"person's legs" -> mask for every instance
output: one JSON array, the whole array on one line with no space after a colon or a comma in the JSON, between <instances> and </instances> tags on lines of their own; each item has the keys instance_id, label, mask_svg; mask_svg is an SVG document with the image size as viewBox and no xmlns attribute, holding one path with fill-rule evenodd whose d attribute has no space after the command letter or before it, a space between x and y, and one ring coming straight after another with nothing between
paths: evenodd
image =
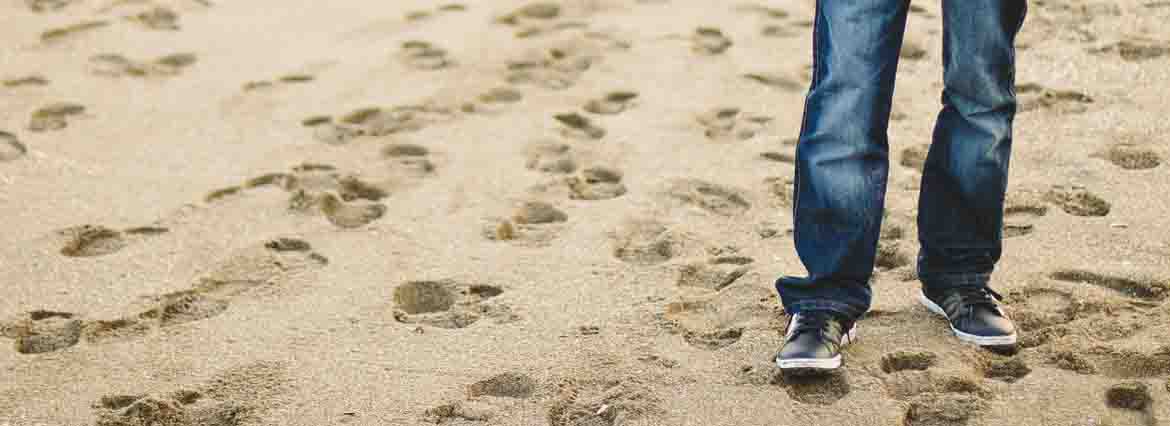
<instances>
[{"instance_id":1,"label":"person's legs","mask_svg":"<svg viewBox=\"0 0 1170 426\"><path fill-rule=\"evenodd\" d=\"M917 220L921 247L917 261L918 276L926 289L933 289L986 284L1001 254L1004 197L1007 185L1013 118L1016 111L1014 38L1021 27L1026 13L1026 0L943 0L944 35L943 46L944 81L943 107L938 116L921 181Z\"/></svg>"},{"instance_id":2,"label":"person's legs","mask_svg":"<svg viewBox=\"0 0 1170 426\"><path fill-rule=\"evenodd\" d=\"M817 2L814 24L812 82L806 98L795 163L793 216L796 251L809 274L805 277L783 276L777 280L776 287L786 311L793 314L803 311L830 310L854 320L870 307L871 293L868 282L872 274L888 176L888 146L887 131L899 53L902 44L909 4L909 0L821 0Z\"/></svg>"}]
</instances>

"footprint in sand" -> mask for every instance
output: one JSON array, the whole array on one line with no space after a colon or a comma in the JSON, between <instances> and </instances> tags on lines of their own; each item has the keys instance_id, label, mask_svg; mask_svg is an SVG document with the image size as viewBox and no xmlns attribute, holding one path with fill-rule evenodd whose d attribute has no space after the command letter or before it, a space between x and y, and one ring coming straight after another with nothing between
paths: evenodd
<instances>
[{"instance_id":1,"label":"footprint in sand","mask_svg":"<svg viewBox=\"0 0 1170 426\"><path fill-rule=\"evenodd\" d=\"M82 326L82 321L71 313L42 310L30 311L25 318L0 323L0 336L15 339L14 347L18 353L27 354L36 354L56 351L76 345L81 338Z\"/></svg>"},{"instance_id":2,"label":"footprint in sand","mask_svg":"<svg viewBox=\"0 0 1170 426\"><path fill-rule=\"evenodd\" d=\"M827 406L834 404L849 394L852 388L847 374L832 374L825 376L803 376L796 374L781 374L775 379L776 384L785 389L791 399L802 403Z\"/></svg>"},{"instance_id":3,"label":"footprint in sand","mask_svg":"<svg viewBox=\"0 0 1170 426\"><path fill-rule=\"evenodd\" d=\"M432 159L436 154L423 146L409 143L392 143L385 146L382 152L382 156L390 165L393 172L409 178L424 178L434 174L437 166Z\"/></svg>"},{"instance_id":4,"label":"footprint in sand","mask_svg":"<svg viewBox=\"0 0 1170 426\"><path fill-rule=\"evenodd\" d=\"M108 26L110 22L103 20L91 20L80 22L62 27L54 28L42 32L40 38L43 43L50 44L64 41L73 38L79 34L91 31Z\"/></svg>"},{"instance_id":5,"label":"footprint in sand","mask_svg":"<svg viewBox=\"0 0 1170 426\"><path fill-rule=\"evenodd\" d=\"M742 113L740 109L735 107L719 107L697 115L696 120L704 129L705 136L710 140L721 141L748 140L763 132L774 119L770 117L756 114Z\"/></svg>"},{"instance_id":6,"label":"footprint in sand","mask_svg":"<svg viewBox=\"0 0 1170 426\"><path fill-rule=\"evenodd\" d=\"M927 51L918 41L908 39L903 41L902 47L899 52L899 58L905 60L917 61L926 58L927 54Z\"/></svg>"},{"instance_id":7,"label":"footprint in sand","mask_svg":"<svg viewBox=\"0 0 1170 426\"><path fill-rule=\"evenodd\" d=\"M359 136L377 137L395 134L415 132L433 124L448 122L456 117L456 111L449 107L429 102L419 104L394 106L390 108L372 107L359 108L341 116L337 123L314 125L316 140L335 145L343 144Z\"/></svg>"},{"instance_id":8,"label":"footprint in sand","mask_svg":"<svg viewBox=\"0 0 1170 426\"><path fill-rule=\"evenodd\" d=\"M477 422L490 420L499 414L499 409L489 402L499 398L508 398L514 400L522 400L548 397L551 390L550 386L542 385L528 375L517 372L504 372L471 384L466 387L466 400L458 400L430 408L424 411L423 416L425 422L436 424L446 424L451 421L468 421ZM484 397L490 397L486 403L479 402Z\"/></svg>"},{"instance_id":9,"label":"footprint in sand","mask_svg":"<svg viewBox=\"0 0 1170 426\"><path fill-rule=\"evenodd\" d=\"M525 201L515 208L511 216L506 218L493 217L489 218L482 231L485 238L494 241L511 241L526 245L539 246L547 245L561 230L568 219L568 215L550 203L539 201Z\"/></svg>"},{"instance_id":10,"label":"footprint in sand","mask_svg":"<svg viewBox=\"0 0 1170 426\"><path fill-rule=\"evenodd\" d=\"M888 374L902 371L913 370L922 371L934 366L937 362L938 358L937 354L928 351L912 350L899 350L894 352L888 353L882 356L880 363L882 371Z\"/></svg>"},{"instance_id":11,"label":"footprint in sand","mask_svg":"<svg viewBox=\"0 0 1170 426\"><path fill-rule=\"evenodd\" d=\"M548 408L546 418L550 426L582 426L586 425L611 426L622 424L639 424L643 421L653 424L661 423L653 419L667 413L660 407L661 399L652 390L635 379L627 380L607 380L570 380L560 386L554 399Z\"/></svg>"},{"instance_id":12,"label":"footprint in sand","mask_svg":"<svg viewBox=\"0 0 1170 426\"><path fill-rule=\"evenodd\" d=\"M1033 233L1035 229L1034 225L1025 223L1004 222L1003 226L1002 235L1003 239L1014 238L1029 235Z\"/></svg>"},{"instance_id":13,"label":"footprint in sand","mask_svg":"<svg viewBox=\"0 0 1170 426\"><path fill-rule=\"evenodd\" d=\"M1091 309L1088 303L1076 299L1069 291L1051 286L1033 286L1020 290L1008 293L1003 302L1011 307L1013 319L1021 330L1028 332L1052 326L1065 324L1075 320L1081 315L1088 313Z\"/></svg>"},{"instance_id":14,"label":"footprint in sand","mask_svg":"<svg viewBox=\"0 0 1170 426\"><path fill-rule=\"evenodd\" d=\"M455 401L436 406L425 410L422 417L423 421L432 424L466 424L466 422L482 422L490 420L499 413L492 407L479 404L469 401Z\"/></svg>"},{"instance_id":15,"label":"footprint in sand","mask_svg":"<svg viewBox=\"0 0 1170 426\"><path fill-rule=\"evenodd\" d=\"M1126 170L1143 170L1155 168L1161 164L1161 157L1156 151L1151 148L1139 145L1134 143L1123 142L1110 145L1107 149L1090 154L1091 158L1096 158L1105 159L1116 166Z\"/></svg>"},{"instance_id":16,"label":"footprint in sand","mask_svg":"<svg viewBox=\"0 0 1170 426\"><path fill-rule=\"evenodd\" d=\"M150 328L174 326L215 317L227 311L233 299L245 293L255 294L288 291L289 284L311 280L310 274L328 263L327 258L312 250L308 242L296 238L281 237L234 252L218 263L212 271L197 278L191 288L161 295L153 298L157 306L131 317L121 318L110 321L94 321L87 323L85 337L87 341L97 343L107 340L139 335Z\"/></svg>"},{"instance_id":17,"label":"footprint in sand","mask_svg":"<svg viewBox=\"0 0 1170 426\"><path fill-rule=\"evenodd\" d=\"M783 153L775 151L767 151L759 153L759 158L770 161L791 164L795 164L795 158L793 154L787 153Z\"/></svg>"},{"instance_id":18,"label":"footprint in sand","mask_svg":"<svg viewBox=\"0 0 1170 426\"><path fill-rule=\"evenodd\" d=\"M736 188L692 178L669 179L665 189L659 192L658 196L665 202L685 207L695 208L710 213L722 216L733 216L743 214L751 208L751 204L745 195L745 191Z\"/></svg>"},{"instance_id":19,"label":"footprint in sand","mask_svg":"<svg viewBox=\"0 0 1170 426\"><path fill-rule=\"evenodd\" d=\"M562 90L573 86L600 58L600 43L586 38L574 38L550 43L538 49L528 51L520 57L508 61L504 78L507 83L518 85L529 85L554 90Z\"/></svg>"},{"instance_id":20,"label":"footprint in sand","mask_svg":"<svg viewBox=\"0 0 1170 426\"><path fill-rule=\"evenodd\" d=\"M494 285L465 283L449 279L433 281L425 280L406 282L395 288L393 294L393 301L396 308L393 314L395 320L407 324L419 324L448 329L465 328L486 317L494 319L496 323L505 323L520 320L508 305L489 300L503 293L503 289Z\"/></svg>"},{"instance_id":21,"label":"footprint in sand","mask_svg":"<svg viewBox=\"0 0 1170 426\"><path fill-rule=\"evenodd\" d=\"M185 290L177 292L169 293L162 296L158 307L140 314L139 319L156 321L160 327L165 327L197 321L217 316L227 310L229 301L225 299L206 294L197 290Z\"/></svg>"},{"instance_id":22,"label":"footprint in sand","mask_svg":"<svg viewBox=\"0 0 1170 426\"><path fill-rule=\"evenodd\" d=\"M1148 301L1163 301L1170 295L1170 284L1164 279L1157 279L1138 275L1128 276L1109 275L1082 269L1060 269L1050 273L1049 277L1054 280L1075 283L1085 283L1115 291L1128 297Z\"/></svg>"},{"instance_id":23,"label":"footprint in sand","mask_svg":"<svg viewBox=\"0 0 1170 426\"><path fill-rule=\"evenodd\" d=\"M1136 417L1136 423L1148 425L1155 425L1160 424L1156 415L1154 400L1146 383L1139 381L1130 381L1115 384L1106 389L1104 396L1106 406L1116 410L1122 410ZM1166 385L1170 388L1170 382Z\"/></svg>"},{"instance_id":24,"label":"footprint in sand","mask_svg":"<svg viewBox=\"0 0 1170 426\"><path fill-rule=\"evenodd\" d=\"M987 401L976 396L959 393L924 393L909 400L903 419L903 425L908 426L933 426L965 424L972 419L981 415L990 409L990 405Z\"/></svg>"},{"instance_id":25,"label":"footprint in sand","mask_svg":"<svg viewBox=\"0 0 1170 426\"><path fill-rule=\"evenodd\" d=\"M175 11L163 6L156 6L152 8L134 15L124 17L126 20L137 23L148 29L157 30L176 31L180 29L178 22L179 16Z\"/></svg>"},{"instance_id":26,"label":"footprint in sand","mask_svg":"<svg viewBox=\"0 0 1170 426\"><path fill-rule=\"evenodd\" d=\"M638 93L633 91L612 91L600 98L588 100L582 109L590 113L601 115L613 115L622 113L629 108L634 105L633 100L638 97Z\"/></svg>"},{"instance_id":27,"label":"footprint in sand","mask_svg":"<svg viewBox=\"0 0 1170 426\"><path fill-rule=\"evenodd\" d=\"M321 193L333 191L345 202L357 200L379 201L389 196L392 185L388 182L371 183L355 175L341 175L333 166L307 163L292 168L292 173L268 173L246 180L242 186L234 186L214 191L204 198L209 202L224 197L238 194L245 190L265 186L276 186L292 194L303 203L290 203L290 211L305 213L313 211L319 205Z\"/></svg>"},{"instance_id":28,"label":"footprint in sand","mask_svg":"<svg viewBox=\"0 0 1170 426\"><path fill-rule=\"evenodd\" d=\"M521 399L529 398L535 394L539 385L534 379L525 374L517 372L504 372L474 383L467 386L467 395L471 398L477 398L483 396L488 396Z\"/></svg>"},{"instance_id":29,"label":"footprint in sand","mask_svg":"<svg viewBox=\"0 0 1170 426\"><path fill-rule=\"evenodd\" d=\"M447 50L435 45L430 42L419 40L408 40L401 44L399 55L399 60L407 66L414 69L423 70L437 70L453 66L456 63L450 57Z\"/></svg>"},{"instance_id":30,"label":"footprint in sand","mask_svg":"<svg viewBox=\"0 0 1170 426\"><path fill-rule=\"evenodd\" d=\"M879 240L875 256L875 268L881 271L889 271L912 265L914 263L913 256L903 249L903 242L895 240Z\"/></svg>"},{"instance_id":31,"label":"footprint in sand","mask_svg":"<svg viewBox=\"0 0 1170 426\"><path fill-rule=\"evenodd\" d=\"M439 14L446 13L467 11L467 6L455 3L438 6L434 11L428 10L415 10L406 12L404 18L408 21L419 21L429 19Z\"/></svg>"},{"instance_id":32,"label":"footprint in sand","mask_svg":"<svg viewBox=\"0 0 1170 426\"><path fill-rule=\"evenodd\" d=\"M643 265L650 265L662 263L691 251L692 239L683 233L670 229L663 223L650 219L629 219L622 223L611 235L614 257L624 262Z\"/></svg>"},{"instance_id":33,"label":"footprint in sand","mask_svg":"<svg viewBox=\"0 0 1170 426\"><path fill-rule=\"evenodd\" d=\"M82 105L70 102L58 102L41 107L34 111L31 115L29 123L27 127L30 131L37 132L54 131L64 129L68 124L67 118L71 116L81 115L85 112L86 108Z\"/></svg>"},{"instance_id":34,"label":"footprint in sand","mask_svg":"<svg viewBox=\"0 0 1170 426\"><path fill-rule=\"evenodd\" d=\"M210 272L198 278L191 288L153 297L154 306L135 315L112 319L84 319L73 313L45 311L33 311L25 318L0 324L0 335L15 339L18 353L41 353L61 350L75 345L82 341L93 344L141 336L155 328L168 327L198 321L220 315L228 309L232 299L243 293L276 292L287 291L288 284L309 279L311 272L327 264L328 260L322 255L311 250L309 243L296 238L282 237L234 252L221 262Z\"/></svg>"},{"instance_id":35,"label":"footprint in sand","mask_svg":"<svg viewBox=\"0 0 1170 426\"><path fill-rule=\"evenodd\" d=\"M982 386L979 378L967 372L934 371L933 361L924 360L937 358L927 355L923 358L909 362L908 366L925 368L907 368L889 371L881 379L888 395L906 404L906 410L903 416L903 424L917 426L963 424L987 411L990 407L988 400L994 397L993 392Z\"/></svg>"},{"instance_id":36,"label":"footprint in sand","mask_svg":"<svg viewBox=\"0 0 1170 426\"><path fill-rule=\"evenodd\" d=\"M560 21L548 23L535 23L530 25L526 25L516 31L514 34L516 38L529 38L537 36L548 35L556 33L561 31L573 29L579 29L583 30L588 28L588 23L581 21Z\"/></svg>"},{"instance_id":37,"label":"footprint in sand","mask_svg":"<svg viewBox=\"0 0 1170 426\"><path fill-rule=\"evenodd\" d=\"M252 81L246 83L241 87L245 92L274 88L277 83L289 85L294 84L302 84L311 82L316 80L315 76L311 74L299 73L294 73L281 76L275 79L275 82L266 80ZM317 116L310 119L303 120L303 124L309 127L331 122L331 117L327 116ZM325 117L322 119L317 117Z\"/></svg>"},{"instance_id":38,"label":"footprint in sand","mask_svg":"<svg viewBox=\"0 0 1170 426\"><path fill-rule=\"evenodd\" d=\"M322 125L333 124L333 117L326 115L315 115L317 116L312 116L302 119L301 124L306 127L314 127Z\"/></svg>"},{"instance_id":39,"label":"footprint in sand","mask_svg":"<svg viewBox=\"0 0 1170 426\"><path fill-rule=\"evenodd\" d=\"M771 176L765 178L763 182L768 193L779 207L791 207L793 200L794 185L792 177L787 177Z\"/></svg>"},{"instance_id":40,"label":"footprint in sand","mask_svg":"<svg viewBox=\"0 0 1170 426\"><path fill-rule=\"evenodd\" d=\"M1133 38L1131 39L1118 41L1101 47L1087 49L1088 53L1099 55L1110 55L1115 54L1123 60L1134 62L1146 61L1161 58L1170 54L1170 42L1144 38Z\"/></svg>"},{"instance_id":41,"label":"footprint in sand","mask_svg":"<svg viewBox=\"0 0 1170 426\"><path fill-rule=\"evenodd\" d=\"M1145 383L1134 381L1120 383L1110 386L1105 393L1105 400L1107 405L1112 408L1140 411L1143 411L1152 405L1153 400L1148 387Z\"/></svg>"},{"instance_id":42,"label":"footprint in sand","mask_svg":"<svg viewBox=\"0 0 1170 426\"><path fill-rule=\"evenodd\" d=\"M721 256L702 261L697 261L685 264L680 269L677 281L677 285L681 287L692 287L718 291L733 284L751 269L750 264L755 260L745 256Z\"/></svg>"},{"instance_id":43,"label":"footprint in sand","mask_svg":"<svg viewBox=\"0 0 1170 426\"><path fill-rule=\"evenodd\" d=\"M1004 210L1005 218L1014 218L1029 217L1033 218L1046 216L1048 212L1048 207L1045 202L1043 193L1032 190L1011 190L1006 194Z\"/></svg>"},{"instance_id":44,"label":"footprint in sand","mask_svg":"<svg viewBox=\"0 0 1170 426\"><path fill-rule=\"evenodd\" d=\"M1129 349L1119 349L1102 345L1075 348L1073 352L1089 366L1089 370L1107 377L1123 379L1143 379L1170 374L1170 345L1163 345L1149 352L1140 351Z\"/></svg>"},{"instance_id":45,"label":"footprint in sand","mask_svg":"<svg viewBox=\"0 0 1170 426\"><path fill-rule=\"evenodd\" d=\"M878 272L901 271L901 278L905 281L911 281L918 280L914 266L914 242L905 239L906 235L912 233L906 229L913 229L914 223L913 217L907 217L903 215L892 215L888 211L883 213L883 217L877 247L874 266Z\"/></svg>"},{"instance_id":46,"label":"footprint in sand","mask_svg":"<svg viewBox=\"0 0 1170 426\"><path fill-rule=\"evenodd\" d=\"M801 34L805 33L805 31L796 29L790 26L775 24L767 24L760 28L760 34L765 37L786 38L796 37Z\"/></svg>"},{"instance_id":47,"label":"footprint in sand","mask_svg":"<svg viewBox=\"0 0 1170 426\"><path fill-rule=\"evenodd\" d=\"M31 11L40 13L60 10L72 4L81 2L78 0L26 0L25 3Z\"/></svg>"},{"instance_id":48,"label":"footprint in sand","mask_svg":"<svg viewBox=\"0 0 1170 426\"><path fill-rule=\"evenodd\" d=\"M0 131L0 162L12 161L27 155L27 147L14 134L1 130Z\"/></svg>"},{"instance_id":49,"label":"footprint in sand","mask_svg":"<svg viewBox=\"0 0 1170 426\"><path fill-rule=\"evenodd\" d=\"M1082 186L1072 185L1055 185L1044 194L1044 200L1058 206L1066 213L1074 216L1087 217L1102 217L1109 214L1111 207L1110 203L1099 197Z\"/></svg>"},{"instance_id":50,"label":"footprint in sand","mask_svg":"<svg viewBox=\"0 0 1170 426\"><path fill-rule=\"evenodd\" d=\"M1057 368L1064 370L1086 375L1092 375L1097 373L1096 367L1086 359L1075 352L1062 350L1052 353L1047 359L1047 363Z\"/></svg>"},{"instance_id":51,"label":"footprint in sand","mask_svg":"<svg viewBox=\"0 0 1170 426\"><path fill-rule=\"evenodd\" d=\"M666 305L660 317L660 325L671 333L680 334L685 342L694 347L706 350L715 350L732 345L739 341L745 331L750 329L761 330L771 329L778 322L777 309L774 296L765 288L748 284L717 285L738 272L732 271L723 271L721 277L711 273L710 281L699 285L715 291L703 296L685 296ZM684 287L695 283L679 282ZM688 274L683 271L681 281Z\"/></svg>"},{"instance_id":52,"label":"footprint in sand","mask_svg":"<svg viewBox=\"0 0 1170 426\"><path fill-rule=\"evenodd\" d=\"M67 228L57 233L68 238L65 244L60 250L61 254L71 257L91 257L104 255L118 251L125 247L127 243L121 232L101 226L87 225L83 225L75 227Z\"/></svg>"},{"instance_id":53,"label":"footprint in sand","mask_svg":"<svg viewBox=\"0 0 1170 426\"><path fill-rule=\"evenodd\" d=\"M32 74L21 77L8 78L4 79L0 79L0 86L7 88L13 88L29 86L45 86L49 84L49 79L37 74Z\"/></svg>"},{"instance_id":54,"label":"footprint in sand","mask_svg":"<svg viewBox=\"0 0 1170 426\"><path fill-rule=\"evenodd\" d=\"M551 2L533 2L520 7L511 12L499 16L494 19L495 23L507 25L519 25L522 21L531 20L547 21L557 18L561 15L562 10L559 4Z\"/></svg>"},{"instance_id":55,"label":"footprint in sand","mask_svg":"<svg viewBox=\"0 0 1170 426\"><path fill-rule=\"evenodd\" d=\"M343 201L365 200L372 201L379 201L391 195L384 187L364 181L356 176L349 175L338 178L339 191L339 195Z\"/></svg>"},{"instance_id":56,"label":"footprint in sand","mask_svg":"<svg viewBox=\"0 0 1170 426\"><path fill-rule=\"evenodd\" d=\"M595 140L603 138L606 134L605 129L595 124L587 117L574 112L564 113L554 115L554 119L562 125L560 132L562 136L573 139L584 140Z\"/></svg>"},{"instance_id":57,"label":"footprint in sand","mask_svg":"<svg viewBox=\"0 0 1170 426\"><path fill-rule=\"evenodd\" d=\"M475 98L475 102L466 102L459 108L466 113L497 113L503 111L510 106L518 103L522 101L524 97L522 91L507 87L496 87L479 94Z\"/></svg>"},{"instance_id":58,"label":"footprint in sand","mask_svg":"<svg viewBox=\"0 0 1170 426\"><path fill-rule=\"evenodd\" d=\"M325 193L335 193L341 203L363 200L376 202L389 196L394 184L393 180L369 182L355 175L342 175L332 165L305 163L292 168L291 173L269 173L249 179L244 183L244 188L253 188L263 186L277 186L291 194L289 199L288 210L295 213L316 214L322 206ZM334 205L331 209L340 207L340 205Z\"/></svg>"},{"instance_id":59,"label":"footprint in sand","mask_svg":"<svg viewBox=\"0 0 1170 426\"><path fill-rule=\"evenodd\" d=\"M802 92L807 88L806 84L792 77L785 73L777 72L762 71L751 73L742 74L744 78L761 84L770 87L782 90L788 92Z\"/></svg>"},{"instance_id":60,"label":"footprint in sand","mask_svg":"<svg viewBox=\"0 0 1170 426\"><path fill-rule=\"evenodd\" d=\"M983 377L1008 383L1015 382L1031 373L1032 369L1020 358L1006 358L1004 359L994 359L986 362L981 366Z\"/></svg>"},{"instance_id":61,"label":"footprint in sand","mask_svg":"<svg viewBox=\"0 0 1170 426\"><path fill-rule=\"evenodd\" d=\"M723 53L734 44L732 40L725 35L720 29L712 27L700 27L695 30L691 37L692 47L692 51L704 55L718 55Z\"/></svg>"},{"instance_id":62,"label":"footprint in sand","mask_svg":"<svg viewBox=\"0 0 1170 426\"><path fill-rule=\"evenodd\" d=\"M564 7L560 4L552 2L537 2L522 6L509 13L498 16L494 19L494 23L510 26L516 28L514 35L517 38L528 38L537 36L554 34L561 31L573 29L585 30L589 25L587 21L568 18L584 18L584 15L592 11L592 6L580 7Z\"/></svg>"},{"instance_id":63,"label":"footprint in sand","mask_svg":"<svg viewBox=\"0 0 1170 426\"><path fill-rule=\"evenodd\" d=\"M177 53L144 62L129 59L119 54L102 54L91 56L89 60L90 70L93 74L112 77L129 76L141 77L154 76L171 76L179 74L183 69L197 62L197 56L191 53Z\"/></svg>"},{"instance_id":64,"label":"footprint in sand","mask_svg":"<svg viewBox=\"0 0 1170 426\"><path fill-rule=\"evenodd\" d=\"M538 140L528 144L525 150L526 154L525 167L530 170L552 174L569 174L578 170L578 160L573 149L570 145L551 140Z\"/></svg>"},{"instance_id":65,"label":"footprint in sand","mask_svg":"<svg viewBox=\"0 0 1170 426\"><path fill-rule=\"evenodd\" d=\"M118 251L133 243L152 236L168 232L167 228L154 226L132 227L120 231L97 225L90 225L86 224L58 230L55 234L65 239L59 252L63 255L70 257L93 257L107 255Z\"/></svg>"},{"instance_id":66,"label":"footprint in sand","mask_svg":"<svg viewBox=\"0 0 1170 426\"><path fill-rule=\"evenodd\" d=\"M627 193L627 187L622 183L623 175L620 170L602 166L593 166L584 169L576 176L566 177L564 181L569 191L569 198L573 200L585 200L594 201L611 199L619 197Z\"/></svg>"},{"instance_id":67,"label":"footprint in sand","mask_svg":"<svg viewBox=\"0 0 1170 426\"><path fill-rule=\"evenodd\" d=\"M789 17L789 12L783 9L756 4L749 4L743 3L735 6L734 10L741 13L753 14L757 14L763 17L771 19L783 19Z\"/></svg>"},{"instance_id":68,"label":"footprint in sand","mask_svg":"<svg viewBox=\"0 0 1170 426\"><path fill-rule=\"evenodd\" d=\"M232 368L221 372L207 382L161 394L142 392L104 395L92 405L97 419L95 426L127 426L150 425L185 426L235 426L260 421L264 412L277 406L273 401L279 396L292 390L285 365L279 362L262 361Z\"/></svg>"},{"instance_id":69,"label":"footprint in sand","mask_svg":"<svg viewBox=\"0 0 1170 426\"><path fill-rule=\"evenodd\" d=\"M329 222L340 228L357 228L365 226L385 215L387 208L384 204L379 203L359 202L348 203L344 201L337 195L330 191L321 195L319 200L321 211Z\"/></svg>"},{"instance_id":70,"label":"footprint in sand","mask_svg":"<svg viewBox=\"0 0 1170 426\"><path fill-rule=\"evenodd\" d=\"M904 148L901 152L899 164L904 167L918 171L921 173L924 167L930 145L928 144L918 144Z\"/></svg>"},{"instance_id":71,"label":"footprint in sand","mask_svg":"<svg viewBox=\"0 0 1170 426\"><path fill-rule=\"evenodd\" d=\"M1046 110L1061 114L1083 113L1088 109L1087 105L1094 102L1093 98L1082 92L1067 90L1050 89L1035 83L1017 84L1016 91L1019 97L1018 112L1023 113L1040 110Z\"/></svg>"}]
</instances>

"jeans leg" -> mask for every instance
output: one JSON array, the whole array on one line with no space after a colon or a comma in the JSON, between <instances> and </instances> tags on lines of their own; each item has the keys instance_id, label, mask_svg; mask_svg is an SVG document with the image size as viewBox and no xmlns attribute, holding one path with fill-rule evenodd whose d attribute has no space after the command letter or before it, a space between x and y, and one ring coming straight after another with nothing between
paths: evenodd
<instances>
[{"instance_id":1,"label":"jeans leg","mask_svg":"<svg viewBox=\"0 0 1170 426\"><path fill-rule=\"evenodd\" d=\"M921 182L917 218L921 248L917 260L919 279L929 288L986 283L1001 255L1004 195L1007 187L1013 120L1016 111L1014 39L1023 23L1027 8L1025 0L943 0L944 37L943 44L944 79L943 106L937 119Z\"/></svg>"},{"instance_id":2,"label":"jeans leg","mask_svg":"<svg viewBox=\"0 0 1170 426\"><path fill-rule=\"evenodd\" d=\"M810 309L829 309L856 318L869 309L871 298L869 282L873 269L888 177L888 145L887 130L900 48L902 44L909 5L909 0L818 0L816 6L813 43L813 79L804 104L804 115L796 151L793 214L795 247L808 275L804 277L784 276L777 280L776 287L786 310L793 313Z\"/></svg>"}]
</instances>

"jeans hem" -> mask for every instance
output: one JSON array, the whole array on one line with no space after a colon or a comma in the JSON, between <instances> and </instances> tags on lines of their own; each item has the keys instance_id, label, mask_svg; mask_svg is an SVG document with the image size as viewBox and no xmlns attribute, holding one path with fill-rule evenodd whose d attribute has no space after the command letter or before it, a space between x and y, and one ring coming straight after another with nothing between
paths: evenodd
<instances>
[{"instance_id":1,"label":"jeans hem","mask_svg":"<svg viewBox=\"0 0 1170 426\"><path fill-rule=\"evenodd\" d=\"M985 272L942 273L934 273L926 275L919 275L919 279L925 288L934 289L942 289L969 286L988 286L992 272L989 271Z\"/></svg>"},{"instance_id":2,"label":"jeans hem","mask_svg":"<svg viewBox=\"0 0 1170 426\"><path fill-rule=\"evenodd\" d=\"M864 310L850 304L830 300L820 299L804 300L785 305L785 311L790 315L805 311L829 311L853 320L860 318L864 314Z\"/></svg>"}]
</instances>

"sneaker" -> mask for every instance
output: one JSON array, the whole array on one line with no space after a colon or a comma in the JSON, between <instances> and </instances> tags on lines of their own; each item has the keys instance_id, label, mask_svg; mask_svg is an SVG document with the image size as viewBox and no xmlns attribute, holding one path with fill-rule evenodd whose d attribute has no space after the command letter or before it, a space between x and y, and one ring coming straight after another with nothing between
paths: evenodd
<instances>
[{"instance_id":1,"label":"sneaker","mask_svg":"<svg viewBox=\"0 0 1170 426\"><path fill-rule=\"evenodd\" d=\"M854 321L845 321L838 315L825 311L810 311L792 314L787 327L784 345L776 357L776 363L782 371L794 373L817 373L835 370L844 363L840 350L856 339Z\"/></svg>"},{"instance_id":2,"label":"sneaker","mask_svg":"<svg viewBox=\"0 0 1170 426\"><path fill-rule=\"evenodd\" d=\"M997 302L1003 297L986 286L964 286L954 288L929 292L924 290L920 295L920 302L931 311L948 319L954 335L962 341L982 346L1011 346L1016 344L1017 334L1013 322L1000 307Z\"/></svg>"}]
</instances>

